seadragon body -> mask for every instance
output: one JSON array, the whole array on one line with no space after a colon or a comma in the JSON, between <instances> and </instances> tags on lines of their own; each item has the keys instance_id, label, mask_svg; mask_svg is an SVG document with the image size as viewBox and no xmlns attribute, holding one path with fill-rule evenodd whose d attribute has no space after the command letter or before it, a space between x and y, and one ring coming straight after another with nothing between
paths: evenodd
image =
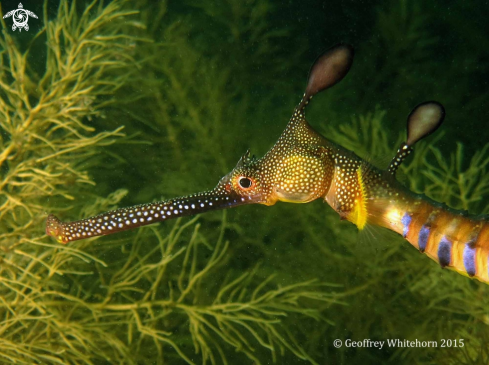
<instances>
[{"instance_id":1,"label":"seadragon body","mask_svg":"<svg viewBox=\"0 0 489 365\"><path fill-rule=\"evenodd\" d=\"M396 171L417 141L436 130L445 117L443 107L435 102L423 103L416 107L408 117L408 140L402 144L387 170L380 170L348 150L329 141L314 130L305 119L305 110L313 95L338 83L349 71L353 58L353 49L346 45L338 45L329 50L317 59L311 70L305 94L293 114L285 130L270 151L260 159L256 159L246 152L232 171L221 179L215 188L209 191L168 200L119 209L74 222L62 222L51 214L47 220L46 233L62 243L118 232L179 217L249 204L273 205L278 201L298 203L304 203L323 198L342 218L352 222L361 230L368 224L384 227L401 235L415 247L445 267L453 269L464 275L489 283L488 261L489 245L489 221L487 217L473 217L411 192L394 179Z\"/></svg>"}]
</instances>

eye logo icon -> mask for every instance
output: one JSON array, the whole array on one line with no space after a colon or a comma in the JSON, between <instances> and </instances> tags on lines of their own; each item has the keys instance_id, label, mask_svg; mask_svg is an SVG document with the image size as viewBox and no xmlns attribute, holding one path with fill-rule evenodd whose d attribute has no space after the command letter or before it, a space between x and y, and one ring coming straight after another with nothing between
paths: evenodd
<instances>
[{"instance_id":1,"label":"eye logo icon","mask_svg":"<svg viewBox=\"0 0 489 365\"><path fill-rule=\"evenodd\" d=\"M3 16L4 19L9 17L12 16L14 25L13 23L12 30L14 31L18 28L20 33L23 27L27 32L29 29L28 22L29 16L30 16L37 19L37 15L30 11L23 8L23 4L19 3L18 8L9 12Z\"/></svg>"}]
</instances>

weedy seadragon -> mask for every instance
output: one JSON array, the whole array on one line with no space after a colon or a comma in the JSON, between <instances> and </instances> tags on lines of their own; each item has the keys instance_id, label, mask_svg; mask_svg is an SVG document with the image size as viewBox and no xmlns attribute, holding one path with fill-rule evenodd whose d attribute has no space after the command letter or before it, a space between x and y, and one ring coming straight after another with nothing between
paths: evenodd
<instances>
[{"instance_id":1,"label":"weedy seadragon","mask_svg":"<svg viewBox=\"0 0 489 365\"><path fill-rule=\"evenodd\" d=\"M453 269L460 273L488 283L489 220L487 216L474 217L410 191L396 180L396 171L413 149L415 143L435 131L442 124L445 114L443 106L436 102L425 102L416 106L407 118L407 139L399 148L388 168L384 170L377 168L354 153L328 140L315 131L305 119L305 109L314 95L333 86L344 78L352 65L354 52L352 46L340 44L323 53L312 66L305 92L284 131L274 146L260 159L253 158L248 151L242 156L233 170L222 178L214 189L192 195L110 211L96 216L72 222L62 222L52 214L47 218L46 233L62 243L103 235L111 234L179 217L249 204L273 205L278 201L298 203L306 203L318 199L324 199L341 217L353 223L361 230L368 224L384 227L401 235L414 246L444 267Z\"/></svg>"}]
</instances>

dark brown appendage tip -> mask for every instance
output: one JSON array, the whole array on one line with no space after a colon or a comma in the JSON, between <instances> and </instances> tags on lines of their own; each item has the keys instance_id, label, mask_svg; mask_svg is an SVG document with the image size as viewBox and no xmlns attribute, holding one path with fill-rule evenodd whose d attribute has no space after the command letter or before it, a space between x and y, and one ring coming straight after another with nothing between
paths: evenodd
<instances>
[{"instance_id":1,"label":"dark brown appendage tip","mask_svg":"<svg viewBox=\"0 0 489 365\"><path fill-rule=\"evenodd\" d=\"M310 70L308 82L305 93L305 100L306 100L323 90L330 88L340 81L345 77L352 65L354 54L354 50L351 45L343 44L339 44L334 46L317 58Z\"/></svg>"},{"instance_id":2,"label":"dark brown appendage tip","mask_svg":"<svg viewBox=\"0 0 489 365\"><path fill-rule=\"evenodd\" d=\"M407 138L406 145L412 146L421 139L436 131L443 122L445 115L445 109L441 104L435 101L431 101L422 103L415 107L408 117L407 124Z\"/></svg>"}]
</instances>

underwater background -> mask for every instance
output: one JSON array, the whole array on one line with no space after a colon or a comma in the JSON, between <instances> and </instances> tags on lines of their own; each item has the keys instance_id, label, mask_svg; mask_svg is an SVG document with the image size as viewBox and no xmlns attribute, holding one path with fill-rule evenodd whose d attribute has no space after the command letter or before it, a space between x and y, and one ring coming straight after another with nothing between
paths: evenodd
<instances>
[{"instance_id":1,"label":"underwater background","mask_svg":"<svg viewBox=\"0 0 489 365\"><path fill-rule=\"evenodd\" d=\"M412 190L473 214L489 214L489 84L489 52L488 5L482 2L437 1L279 1L265 0L157 1L134 0L105 2L23 1L23 5L39 17L29 19L29 31L12 31L12 18L1 19L0 56L0 363L11 364L356 364L485 364L489 362L489 286L444 269L396 235L379 229L360 233L354 225L342 221L322 200L303 205L248 206L160 224L109 236L62 245L44 235L46 214L54 213L64 220L76 220L112 209L209 190L229 171L248 148L260 157L274 144L303 93L310 65L322 51L339 42L351 43L357 52L351 72L338 86L314 98L306 118L321 134L381 167L387 165L405 135L405 119L412 108L422 101L438 100L448 112L442 129L419 144L403 170L401 180ZM437 341L439 347L334 347L335 339L384 341L388 339ZM19 7L17 1L0 1L2 14ZM464 340L464 347L440 347L442 340Z\"/></svg>"}]
</instances>

